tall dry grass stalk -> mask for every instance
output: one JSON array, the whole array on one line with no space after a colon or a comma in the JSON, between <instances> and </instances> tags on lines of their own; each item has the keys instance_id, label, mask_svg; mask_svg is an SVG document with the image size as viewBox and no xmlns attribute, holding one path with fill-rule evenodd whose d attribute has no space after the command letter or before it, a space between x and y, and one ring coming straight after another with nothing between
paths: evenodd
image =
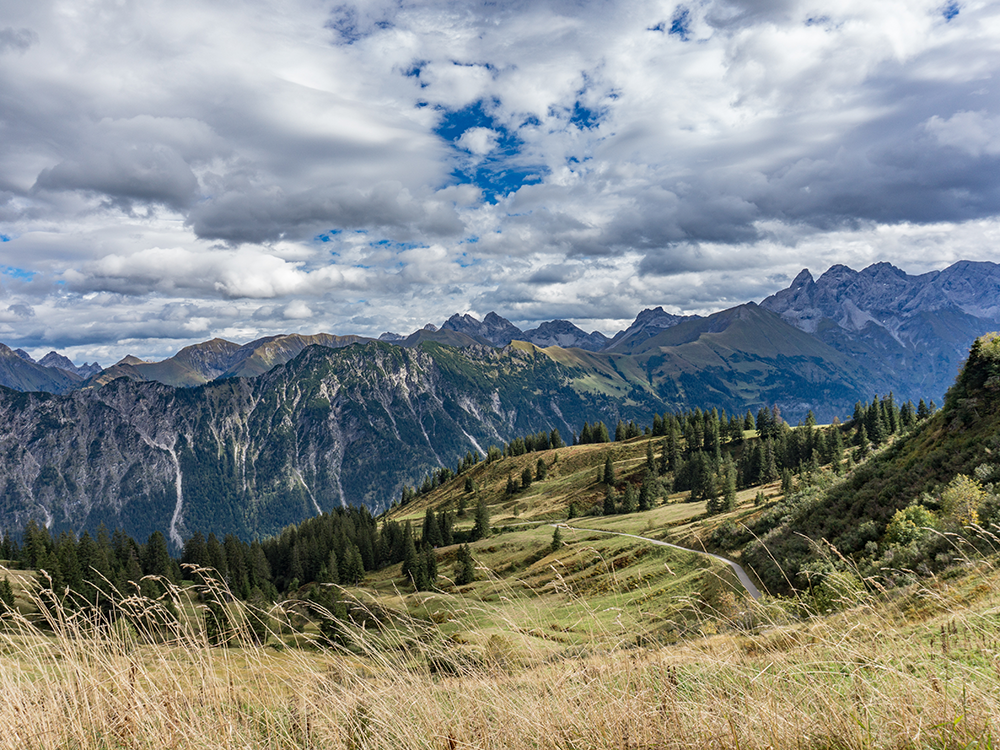
<instances>
[{"instance_id":1,"label":"tall dry grass stalk","mask_svg":"<svg viewBox=\"0 0 1000 750\"><path fill-rule=\"evenodd\" d=\"M0 748L32 749L203 748L504 748L859 748L992 747L1000 710L1000 667L997 638L996 575L984 570L975 581L950 586L940 580L887 604L881 597L852 593L851 607L838 615L799 622L777 603L753 604L734 621L718 621L720 634L662 648L611 648L599 652L534 650L521 621L476 646L444 636L435 625L354 602L351 610L378 627L346 627L341 648L279 648L259 646L250 623L222 585L211 581L196 590L171 586L159 601L123 594L109 616L85 615L57 606L43 590L32 594L38 616L4 615L0 645ZM208 601L221 602L232 616L228 647L211 646L200 618ZM270 611L272 645L288 630L289 606Z\"/></svg>"}]
</instances>

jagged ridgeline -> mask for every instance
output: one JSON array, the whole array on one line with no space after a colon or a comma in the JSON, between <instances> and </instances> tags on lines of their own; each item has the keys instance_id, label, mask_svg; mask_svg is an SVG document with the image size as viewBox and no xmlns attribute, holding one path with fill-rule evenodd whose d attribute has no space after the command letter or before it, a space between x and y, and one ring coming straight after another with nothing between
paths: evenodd
<instances>
[{"instance_id":1,"label":"jagged ridgeline","mask_svg":"<svg viewBox=\"0 0 1000 750\"><path fill-rule=\"evenodd\" d=\"M398 498L404 485L413 484L437 466L454 466L472 449L484 455L489 447L541 429L558 429L568 436L587 420L647 419L668 406L661 397L608 376L605 391L579 379L593 376L548 357L530 345L499 350L483 347L460 350L430 342L411 350L376 342L336 349L310 346L292 361L254 378L231 378L191 389L120 379L98 388L59 395L0 390L0 527L17 532L32 518L53 530L94 531L102 524L141 539L159 529L175 547L195 532L238 535L247 539L275 533L285 526L348 503L381 510Z\"/></svg>"}]
</instances>

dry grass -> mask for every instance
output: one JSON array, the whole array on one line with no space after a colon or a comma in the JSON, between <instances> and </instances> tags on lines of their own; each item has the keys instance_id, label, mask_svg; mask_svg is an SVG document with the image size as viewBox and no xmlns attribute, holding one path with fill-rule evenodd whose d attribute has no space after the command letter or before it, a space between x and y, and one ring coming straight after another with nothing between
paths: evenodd
<instances>
[{"instance_id":1,"label":"dry grass","mask_svg":"<svg viewBox=\"0 0 1000 750\"><path fill-rule=\"evenodd\" d=\"M798 620L795 603L770 602L704 623L708 636L670 646L638 649L624 639L595 653L579 646L540 648L522 632L532 626L529 601L518 616L475 644L448 637L430 621L372 611L384 625L377 629L351 628L345 648L276 648L279 627L274 627L267 647L255 646L248 627L236 625L231 647L210 647L198 618L184 616L164 627L163 602L122 596L114 623L48 606L44 595L30 591L38 616L4 615L0 644L0 748L554 748L859 748L992 747L1000 705L1000 649L998 641L1000 577L982 568L949 580L936 580L892 599L861 594L846 611L825 618ZM168 595L180 612L195 612L212 598L226 599L224 588L209 586L197 591L173 588ZM274 623L287 619L288 607L273 610Z\"/></svg>"}]
</instances>

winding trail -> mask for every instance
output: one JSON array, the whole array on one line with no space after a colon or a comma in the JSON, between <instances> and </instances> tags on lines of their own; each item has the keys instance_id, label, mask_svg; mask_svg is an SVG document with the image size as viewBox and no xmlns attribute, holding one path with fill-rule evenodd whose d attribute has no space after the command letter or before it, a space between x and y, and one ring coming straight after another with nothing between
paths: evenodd
<instances>
[{"instance_id":1,"label":"winding trail","mask_svg":"<svg viewBox=\"0 0 1000 750\"><path fill-rule=\"evenodd\" d=\"M761 593L749 577L745 570L737 563L724 557L703 551L691 549L667 542L647 537L621 532L610 531L599 529L574 526L564 523L550 524L577 531L592 532L633 538L657 545L707 556L727 565L733 570L739 581L751 597L758 601L761 597Z\"/></svg>"}]
</instances>

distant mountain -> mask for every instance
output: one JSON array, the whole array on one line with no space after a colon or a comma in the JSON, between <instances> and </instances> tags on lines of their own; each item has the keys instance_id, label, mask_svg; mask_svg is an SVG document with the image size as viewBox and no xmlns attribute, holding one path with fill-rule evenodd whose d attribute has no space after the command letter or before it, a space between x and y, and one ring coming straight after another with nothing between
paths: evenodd
<instances>
[{"instance_id":1,"label":"distant mountain","mask_svg":"<svg viewBox=\"0 0 1000 750\"><path fill-rule=\"evenodd\" d=\"M776 313L792 325L811 334L841 352L882 371L897 396L916 399L925 396L940 399L954 379L974 338L1000 326L1000 264L962 261L942 270L913 277L888 263L878 263L858 272L841 265L834 266L816 280L804 269L787 288L762 301L761 306Z\"/></svg>"},{"instance_id":2,"label":"distant mountain","mask_svg":"<svg viewBox=\"0 0 1000 750\"><path fill-rule=\"evenodd\" d=\"M537 328L524 331L522 340L528 341L540 347L559 346L563 348L579 348L591 351L600 351L607 347L611 340L603 334L597 331L588 334L567 320L555 320L540 324Z\"/></svg>"},{"instance_id":3,"label":"distant mountain","mask_svg":"<svg viewBox=\"0 0 1000 750\"><path fill-rule=\"evenodd\" d=\"M422 329L399 344L326 338L334 346L303 345L308 337L274 337L241 347L219 340L187 349L161 364L127 358L101 374L115 379L65 395L0 391L0 528L21 529L29 518L41 520L57 531L120 527L140 539L158 528L176 542L196 530L249 537L276 532L286 525L347 502L381 510L433 468L454 466L469 450L484 454L490 444L502 444L519 435L558 428L568 441L585 421L652 420L652 414L692 407L723 408L730 414L775 404L793 424L812 409L820 421L848 414L862 394L880 392L881 376L752 302L711 316L685 320L633 344L631 353L589 351L515 341L503 348L487 346L458 331ZM229 364L223 375L197 387L176 387L148 380L151 374L207 378ZM44 373L68 373L23 361L7 349L6 359ZM226 377L241 371L253 376Z\"/></svg>"},{"instance_id":4,"label":"distant mountain","mask_svg":"<svg viewBox=\"0 0 1000 750\"><path fill-rule=\"evenodd\" d=\"M455 465L464 455L539 429L560 429L567 438L586 420L641 419L664 404L652 394L636 390L628 400L574 386L575 369L562 365L527 343L500 350L482 346L458 349L427 340L411 349L374 341L336 349L311 345L288 363L277 365L258 377L218 379L201 387L183 388L122 378L65 396L0 389L0 450L7 459L0 463L0 528L16 530L33 517L53 529L94 530L102 523L141 538L158 529L177 542L196 530L249 537L277 532L285 525L350 502L382 510L398 497L403 485L417 483L432 468ZM426 332L428 336L462 336L454 332Z\"/></svg>"},{"instance_id":5,"label":"distant mountain","mask_svg":"<svg viewBox=\"0 0 1000 750\"><path fill-rule=\"evenodd\" d=\"M639 313L632 325L623 331L619 331L610 341L606 347L609 350L623 352L629 351L641 345L647 339L655 336L662 331L677 325L685 320L699 317L697 316L677 316L666 312L660 307L652 309L646 309Z\"/></svg>"},{"instance_id":6,"label":"distant mountain","mask_svg":"<svg viewBox=\"0 0 1000 750\"><path fill-rule=\"evenodd\" d=\"M523 340L523 331L504 318L490 311L481 322L471 315L462 316L455 314L441 326L442 330L449 330L464 334L485 343L500 347L505 346L514 340Z\"/></svg>"},{"instance_id":7,"label":"distant mountain","mask_svg":"<svg viewBox=\"0 0 1000 750\"><path fill-rule=\"evenodd\" d=\"M7 346L0 344L0 385L22 391L42 391L50 393L64 393L79 387L84 380L74 372L52 367L47 367L35 362L29 357L25 357L14 352Z\"/></svg>"},{"instance_id":8,"label":"distant mountain","mask_svg":"<svg viewBox=\"0 0 1000 750\"><path fill-rule=\"evenodd\" d=\"M46 367L55 367L80 376L80 377L85 378L94 373L99 372L102 368L97 362L91 363L85 363L81 366L77 366L68 358L54 351L51 351L37 363Z\"/></svg>"}]
</instances>

